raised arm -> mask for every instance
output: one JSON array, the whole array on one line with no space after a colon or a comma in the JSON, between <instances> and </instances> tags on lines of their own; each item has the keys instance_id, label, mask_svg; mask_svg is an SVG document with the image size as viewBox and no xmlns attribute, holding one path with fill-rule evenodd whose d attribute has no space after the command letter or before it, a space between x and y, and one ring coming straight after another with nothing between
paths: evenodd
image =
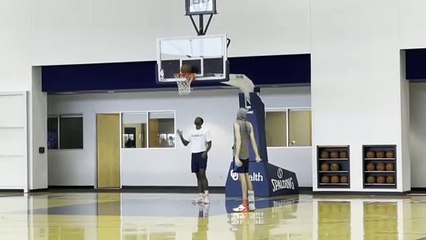
<instances>
[{"instance_id":1,"label":"raised arm","mask_svg":"<svg viewBox=\"0 0 426 240\"><path fill-rule=\"evenodd\" d=\"M177 133L181 140L183 145L186 146L189 144L189 141L184 138L183 135L183 131L178 129L177 128Z\"/></svg>"},{"instance_id":2,"label":"raised arm","mask_svg":"<svg viewBox=\"0 0 426 240\"><path fill-rule=\"evenodd\" d=\"M252 144L252 148L253 148L255 154L256 162L260 162L261 160L261 158L259 154L257 144L256 142L254 133L252 124L250 123L249 122L250 132L250 139Z\"/></svg>"}]
</instances>

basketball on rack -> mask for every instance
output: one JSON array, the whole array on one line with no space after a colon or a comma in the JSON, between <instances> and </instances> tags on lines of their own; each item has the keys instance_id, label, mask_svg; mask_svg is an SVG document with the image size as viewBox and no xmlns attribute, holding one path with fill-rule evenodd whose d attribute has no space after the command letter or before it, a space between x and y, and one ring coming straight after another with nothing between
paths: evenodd
<instances>
[{"instance_id":1,"label":"basketball on rack","mask_svg":"<svg viewBox=\"0 0 426 240\"><path fill-rule=\"evenodd\" d=\"M376 151L376 158L384 158L385 156L385 152L383 151Z\"/></svg>"},{"instance_id":2,"label":"basketball on rack","mask_svg":"<svg viewBox=\"0 0 426 240\"><path fill-rule=\"evenodd\" d=\"M340 181L339 176L332 176L330 180L332 184L333 183L339 183L339 179Z\"/></svg>"},{"instance_id":3,"label":"basketball on rack","mask_svg":"<svg viewBox=\"0 0 426 240\"><path fill-rule=\"evenodd\" d=\"M385 183L386 179L385 176L378 176L377 179L377 183Z\"/></svg>"},{"instance_id":4,"label":"basketball on rack","mask_svg":"<svg viewBox=\"0 0 426 240\"><path fill-rule=\"evenodd\" d=\"M331 151L330 156L330 158L338 158L339 157L339 153L336 151Z\"/></svg>"},{"instance_id":5,"label":"basketball on rack","mask_svg":"<svg viewBox=\"0 0 426 240\"><path fill-rule=\"evenodd\" d=\"M330 169L333 171L339 171L340 167L338 163L333 163L330 165Z\"/></svg>"},{"instance_id":6,"label":"basketball on rack","mask_svg":"<svg viewBox=\"0 0 426 240\"><path fill-rule=\"evenodd\" d=\"M323 183L329 183L330 179L329 176L322 176L321 181Z\"/></svg>"},{"instance_id":7,"label":"basketball on rack","mask_svg":"<svg viewBox=\"0 0 426 240\"><path fill-rule=\"evenodd\" d=\"M324 159L325 158L329 158L329 152L327 151L322 151L320 155L321 156L319 157Z\"/></svg>"},{"instance_id":8,"label":"basketball on rack","mask_svg":"<svg viewBox=\"0 0 426 240\"><path fill-rule=\"evenodd\" d=\"M367 179L367 183L375 183L376 179L374 176L368 176Z\"/></svg>"},{"instance_id":9,"label":"basketball on rack","mask_svg":"<svg viewBox=\"0 0 426 240\"><path fill-rule=\"evenodd\" d=\"M348 153L345 151L341 151L339 154L340 158L347 158L348 157Z\"/></svg>"},{"instance_id":10,"label":"basketball on rack","mask_svg":"<svg viewBox=\"0 0 426 240\"><path fill-rule=\"evenodd\" d=\"M329 164L327 163L322 163L321 166L321 171L328 171L329 169Z\"/></svg>"},{"instance_id":11,"label":"basketball on rack","mask_svg":"<svg viewBox=\"0 0 426 240\"><path fill-rule=\"evenodd\" d=\"M375 158L375 152L373 151L367 151L366 154L366 158Z\"/></svg>"},{"instance_id":12,"label":"basketball on rack","mask_svg":"<svg viewBox=\"0 0 426 240\"><path fill-rule=\"evenodd\" d=\"M383 163L377 163L376 166L376 170L379 171L385 171L385 164Z\"/></svg>"},{"instance_id":13,"label":"basketball on rack","mask_svg":"<svg viewBox=\"0 0 426 240\"><path fill-rule=\"evenodd\" d=\"M386 151L386 158L394 158L394 151Z\"/></svg>"},{"instance_id":14,"label":"basketball on rack","mask_svg":"<svg viewBox=\"0 0 426 240\"><path fill-rule=\"evenodd\" d=\"M394 183L395 181L394 177L392 176L387 176L386 179L386 183Z\"/></svg>"},{"instance_id":15,"label":"basketball on rack","mask_svg":"<svg viewBox=\"0 0 426 240\"><path fill-rule=\"evenodd\" d=\"M394 164L392 163L387 163L386 166L386 171L393 171L394 169Z\"/></svg>"},{"instance_id":16,"label":"basketball on rack","mask_svg":"<svg viewBox=\"0 0 426 240\"><path fill-rule=\"evenodd\" d=\"M374 171L375 169L375 164L373 163L368 163L366 167L367 171Z\"/></svg>"}]
</instances>

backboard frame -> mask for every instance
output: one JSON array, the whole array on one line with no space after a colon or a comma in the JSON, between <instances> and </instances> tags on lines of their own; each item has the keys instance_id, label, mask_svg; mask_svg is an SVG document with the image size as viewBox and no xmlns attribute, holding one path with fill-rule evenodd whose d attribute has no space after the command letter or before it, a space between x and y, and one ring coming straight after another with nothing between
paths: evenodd
<instances>
[{"instance_id":1,"label":"backboard frame","mask_svg":"<svg viewBox=\"0 0 426 240\"><path fill-rule=\"evenodd\" d=\"M219 34L217 35L187 36L183 36L157 39L157 50L156 73L156 79L157 83L168 83L177 81L177 79L172 76L176 73L179 73L182 66L186 61L199 61L200 70L196 74L196 80L201 81L213 81L220 82L229 80L229 65L227 55L227 39L226 34ZM176 52L181 52L180 45L178 44L189 44L191 51L193 42L195 47L201 45L205 42L208 45L209 41L215 45L212 55L197 56L197 50L195 55L184 52L179 55L173 56L172 53L168 53L173 57L162 59L162 55L167 55L161 50L174 48L176 43L178 46ZM214 69L218 68L221 72L210 71L205 69L206 66L210 66L208 61L219 62L218 64L213 62ZM170 68L165 66L168 64L171 65L172 73L170 73ZM205 51L204 48L198 48L199 52ZM187 50L182 47L182 51Z\"/></svg>"}]
</instances>

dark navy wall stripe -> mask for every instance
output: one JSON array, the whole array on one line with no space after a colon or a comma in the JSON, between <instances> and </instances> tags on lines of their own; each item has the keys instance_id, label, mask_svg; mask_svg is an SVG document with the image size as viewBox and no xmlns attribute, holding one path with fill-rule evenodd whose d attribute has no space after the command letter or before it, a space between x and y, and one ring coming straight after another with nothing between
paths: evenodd
<instances>
[{"instance_id":1,"label":"dark navy wall stripe","mask_svg":"<svg viewBox=\"0 0 426 240\"><path fill-rule=\"evenodd\" d=\"M168 87L176 87L175 83L169 84L157 84L155 76L156 72L155 68L156 64L153 60L148 62L109 63L95 64L69 65L55 66L42 66L42 90L45 92L68 92L91 91L118 90L157 89ZM310 84L310 54L300 54L296 55L263 56L251 57L238 57L229 59L231 73L244 73L254 81L255 85L264 85ZM194 87L217 86L222 86L222 84L215 82L200 82L193 82Z\"/></svg>"},{"instance_id":2,"label":"dark navy wall stripe","mask_svg":"<svg viewBox=\"0 0 426 240\"><path fill-rule=\"evenodd\" d=\"M406 50L406 79L411 80L426 80L426 49L408 49L410 50Z\"/></svg>"}]
</instances>

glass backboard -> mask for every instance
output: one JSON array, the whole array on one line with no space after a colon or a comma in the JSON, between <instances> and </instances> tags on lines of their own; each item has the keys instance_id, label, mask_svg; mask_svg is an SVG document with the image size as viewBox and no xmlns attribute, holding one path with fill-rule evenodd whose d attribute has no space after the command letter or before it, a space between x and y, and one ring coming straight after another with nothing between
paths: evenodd
<instances>
[{"instance_id":1,"label":"glass backboard","mask_svg":"<svg viewBox=\"0 0 426 240\"><path fill-rule=\"evenodd\" d=\"M157 40L157 81L162 83L167 82L176 82L177 80L176 75L180 73L183 65L190 66L191 72L195 74L197 81L221 81L228 80L229 75L227 57L227 40L226 35L212 35L210 36L197 36L185 37L165 38Z\"/></svg>"}]
</instances>

